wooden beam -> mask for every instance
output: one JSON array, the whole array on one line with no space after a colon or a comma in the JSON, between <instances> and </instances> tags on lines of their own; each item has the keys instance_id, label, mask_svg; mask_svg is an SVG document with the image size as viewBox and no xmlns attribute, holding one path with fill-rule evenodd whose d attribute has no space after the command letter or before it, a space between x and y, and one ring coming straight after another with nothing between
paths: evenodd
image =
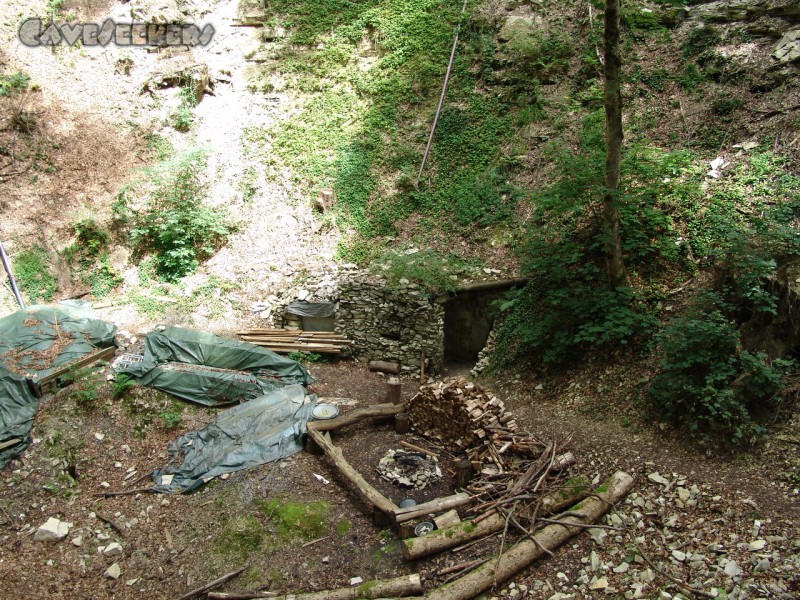
<instances>
[{"instance_id":1,"label":"wooden beam","mask_svg":"<svg viewBox=\"0 0 800 600\"><path fill-rule=\"evenodd\" d=\"M377 580L367 581L360 585L324 591L294 594L279 595L274 592L240 592L226 593L209 592L207 598L215 600L250 600L260 598L272 598L276 600L344 600L413 597L422 595L423 591L420 575L416 574L406 575L387 580Z\"/></svg>"},{"instance_id":2,"label":"wooden beam","mask_svg":"<svg viewBox=\"0 0 800 600\"><path fill-rule=\"evenodd\" d=\"M392 512L393 521L398 524L432 513L439 513L444 511L471 503L474 497L464 491L450 496L435 499L431 501L405 508L398 508Z\"/></svg>"},{"instance_id":3,"label":"wooden beam","mask_svg":"<svg viewBox=\"0 0 800 600\"><path fill-rule=\"evenodd\" d=\"M308 431L309 437L318 445L339 470L340 474L348 480L370 504L385 514L390 514L399 508L393 502L384 496L372 486L346 461L340 448L336 447L319 431L309 426Z\"/></svg>"},{"instance_id":4,"label":"wooden beam","mask_svg":"<svg viewBox=\"0 0 800 600\"><path fill-rule=\"evenodd\" d=\"M332 431L337 430L348 425L356 423L366 418L384 416L393 416L405 410L405 404L391 404L380 404L359 408L348 412L344 415L333 419L316 421L312 421L308 423L308 429L318 431Z\"/></svg>"}]
</instances>

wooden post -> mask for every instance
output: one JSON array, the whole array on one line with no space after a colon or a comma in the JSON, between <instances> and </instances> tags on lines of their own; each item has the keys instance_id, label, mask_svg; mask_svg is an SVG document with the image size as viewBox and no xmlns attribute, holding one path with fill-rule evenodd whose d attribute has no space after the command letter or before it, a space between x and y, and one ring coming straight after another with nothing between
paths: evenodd
<instances>
[{"instance_id":1,"label":"wooden post","mask_svg":"<svg viewBox=\"0 0 800 600\"><path fill-rule=\"evenodd\" d=\"M387 382L385 403L400 404L402 401L402 385L398 377L390 377Z\"/></svg>"},{"instance_id":2,"label":"wooden post","mask_svg":"<svg viewBox=\"0 0 800 600\"><path fill-rule=\"evenodd\" d=\"M410 425L409 418L407 413L400 413L395 415L395 431L399 434L403 434L407 433L410 429Z\"/></svg>"},{"instance_id":3,"label":"wooden post","mask_svg":"<svg viewBox=\"0 0 800 600\"><path fill-rule=\"evenodd\" d=\"M425 363L426 357L424 348L421 352L420 371L420 385L425 385Z\"/></svg>"},{"instance_id":4,"label":"wooden post","mask_svg":"<svg viewBox=\"0 0 800 600\"><path fill-rule=\"evenodd\" d=\"M474 475L474 470L471 461L464 459L456 462L456 489L464 489L466 486L472 479Z\"/></svg>"}]
</instances>

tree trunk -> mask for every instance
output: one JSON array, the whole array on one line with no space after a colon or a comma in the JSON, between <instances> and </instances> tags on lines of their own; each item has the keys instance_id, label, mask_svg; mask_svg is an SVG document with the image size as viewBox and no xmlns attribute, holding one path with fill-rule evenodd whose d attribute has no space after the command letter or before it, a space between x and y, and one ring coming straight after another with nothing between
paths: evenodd
<instances>
[{"instance_id":1,"label":"tree trunk","mask_svg":"<svg viewBox=\"0 0 800 600\"><path fill-rule=\"evenodd\" d=\"M623 141L622 120L622 106L620 76L621 59L620 46L620 0L606 0L605 9L605 63L604 67L605 81L606 145L605 182L606 189L603 204L603 225L605 240L605 249L606 269L609 285L612 289L624 285L626 277L620 236L619 191L621 155Z\"/></svg>"},{"instance_id":2,"label":"tree trunk","mask_svg":"<svg viewBox=\"0 0 800 600\"><path fill-rule=\"evenodd\" d=\"M423 591L420 576L416 574L406 575L387 580L371 580L357 586L317 592L282 595L276 595L272 592L234 593L208 593L208 598L219 600L245 600L261 598L271 598L275 600L350 600L366 598L371 599L376 598L420 596Z\"/></svg>"}]
</instances>

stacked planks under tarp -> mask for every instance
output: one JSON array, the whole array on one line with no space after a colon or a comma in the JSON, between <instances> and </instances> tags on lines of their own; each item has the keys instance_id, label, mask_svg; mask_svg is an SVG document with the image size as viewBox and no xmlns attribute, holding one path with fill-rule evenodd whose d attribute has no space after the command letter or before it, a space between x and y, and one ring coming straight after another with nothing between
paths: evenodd
<instances>
[{"instance_id":1,"label":"stacked planks under tarp","mask_svg":"<svg viewBox=\"0 0 800 600\"><path fill-rule=\"evenodd\" d=\"M243 340L261 346L277 353L304 352L326 354L339 354L352 342L342 335L332 332L256 328L238 331L237 335Z\"/></svg>"}]
</instances>

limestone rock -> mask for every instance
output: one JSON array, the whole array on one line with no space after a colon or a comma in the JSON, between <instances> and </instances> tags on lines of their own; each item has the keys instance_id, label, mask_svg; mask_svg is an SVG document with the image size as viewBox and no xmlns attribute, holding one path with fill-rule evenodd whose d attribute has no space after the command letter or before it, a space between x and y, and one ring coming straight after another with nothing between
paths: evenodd
<instances>
[{"instance_id":1,"label":"limestone rock","mask_svg":"<svg viewBox=\"0 0 800 600\"><path fill-rule=\"evenodd\" d=\"M121 569L118 563L114 563L105 570L104 576L115 580L119 578L121 574Z\"/></svg>"},{"instance_id":2,"label":"limestone rock","mask_svg":"<svg viewBox=\"0 0 800 600\"><path fill-rule=\"evenodd\" d=\"M784 64L800 60L800 29L795 29L786 33L777 44L773 57L777 59Z\"/></svg>"},{"instance_id":3,"label":"limestone rock","mask_svg":"<svg viewBox=\"0 0 800 600\"><path fill-rule=\"evenodd\" d=\"M64 522L51 516L44 524L39 527L34 535L34 541L51 542L55 542L59 541L67 536L70 529L73 525L72 523Z\"/></svg>"}]
</instances>

